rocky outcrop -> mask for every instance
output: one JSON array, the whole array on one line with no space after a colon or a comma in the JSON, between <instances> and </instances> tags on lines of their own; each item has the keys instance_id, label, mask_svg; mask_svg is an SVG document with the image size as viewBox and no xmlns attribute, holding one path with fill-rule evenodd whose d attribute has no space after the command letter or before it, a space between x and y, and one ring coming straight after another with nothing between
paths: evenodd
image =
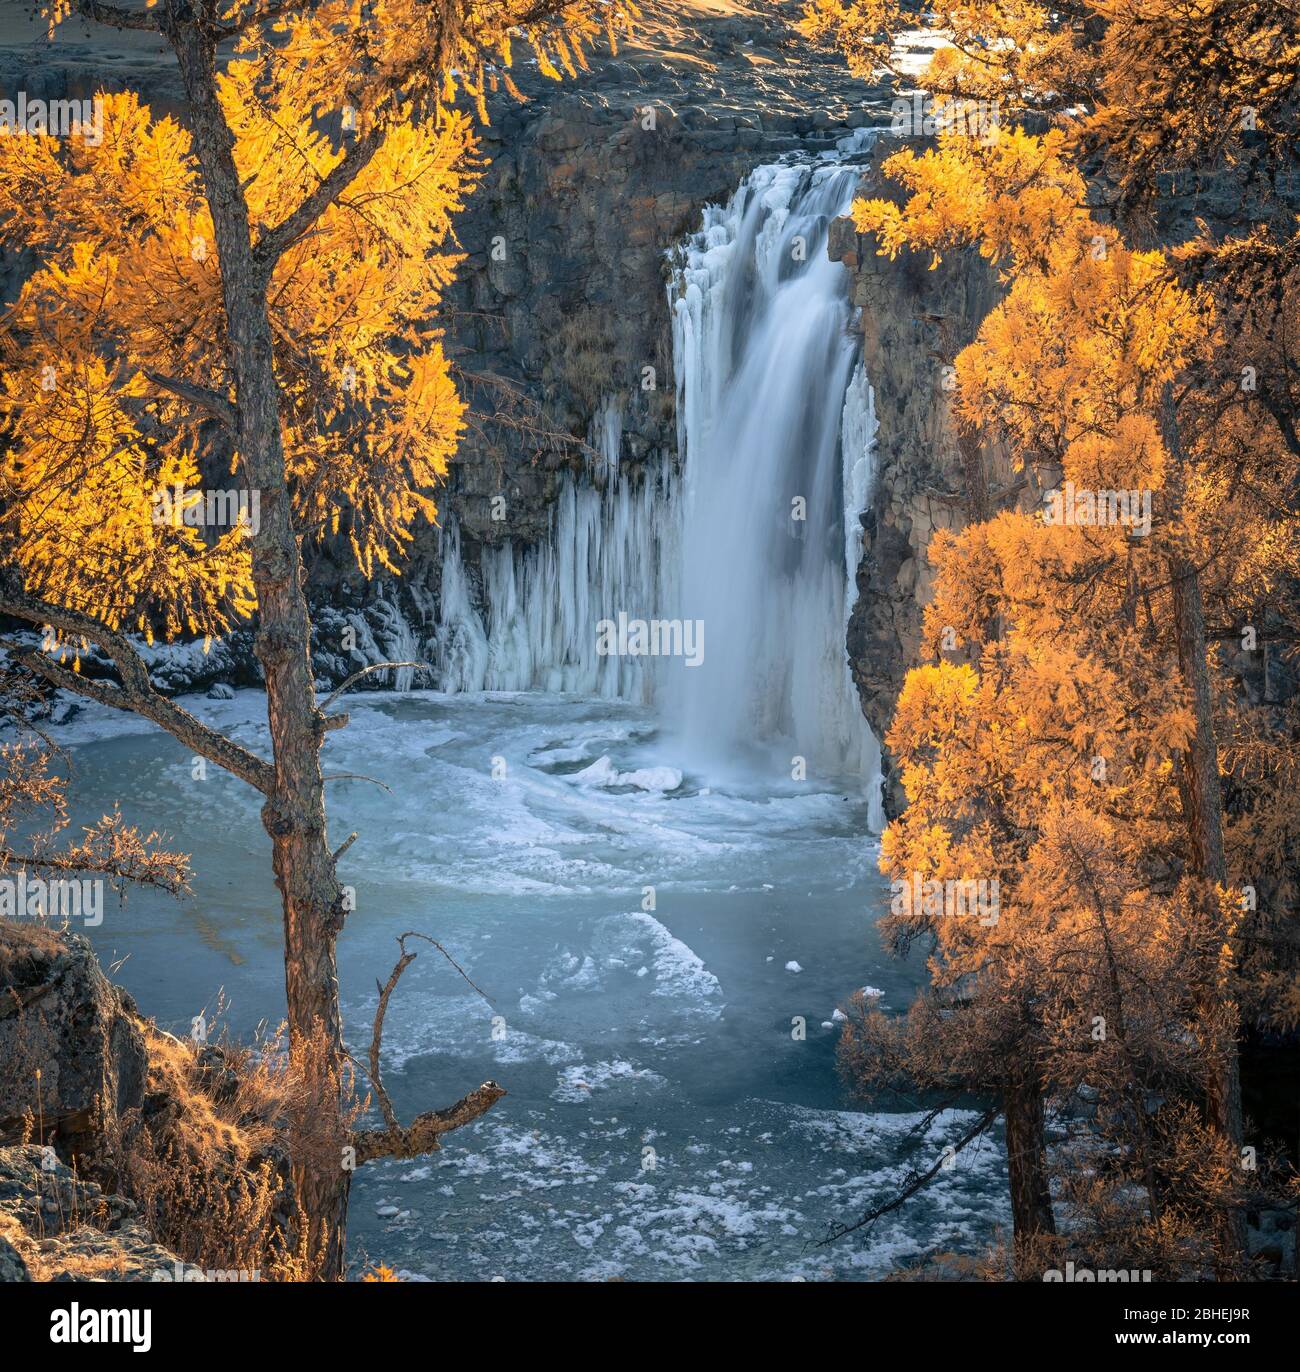
<instances>
[{"instance_id":1,"label":"rocky outcrop","mask_svg":"<svg viewBox=\"0 0 1300 1372\"><path fill-rule=\"evenodd\" d=\"M138 1108L143 1099L148 1065L144 1040L130 996L105 979L89 943L82 937L55 934L41 925L0 921L0 1143L14 1143L25 1137L54 1146L61 1158L91 1172L101 1167L104 1137L126 1112Z\"/></svg>"},{"instance_id":2,"label":"rocky outcrop","mask_svg":"<svg viewBox=\"0 0 1300 1372\"><path fill-rule=\"evenodd\" d=\"M178 1278L175 1256L155 1242L155 1234L191 1256L237 1254L242 1261L220 1264L256 1272L264 1257L291 1253L294 1194L289 1159L290 1077L271 1067L261 1071L250 1051L184 1043L139 1016L129 996L106 980L87 941L37 924L0 920L0 1280L85 1279L108 1280L199 1279L188 1266Z\"/></svg>"},{"instance_id":3,"label":"rocky outcrop","mask_svg":"<svg viewBox=\"0 0 1300 1372\"><path fill-rule=\"evenodd\" d=\"M1013 473L1004 447L973 441L960 432L951 410L954 358L973 338L982 320L1001 295L994 270L972 250L954 252L932 271L929 255L905 251L892 260L878 255L874 235L859 235L847 217L832 224L827 250L853 273L853 304L859 308L866 369L874 391L877 417L876 475L870 509L863 518L864 552L858 571L858 594L847 632L851 669L873 732L884 739L906 671L920 660L922 616L933 582L926 551L935 529L957 529L1009 503L1030 498ZM878 164L864 175L862 196L896 200L899 189L882 179ZM890 758L884 751L886 813L897 814L904 802ZM883 155L908 145L904 140L888 140Z\"/></svg>"},{"instance_id":4,"label":"rocky outcrop","mask_svg":"<svg viewBox=\"0 0 1300 1372\"><path fill-rule=\"evenodd\" d=\"M51 1147L32 1146L0 1148L0 1282L49 1281L147 1282L176 1279L182 1269L186 1280L206 1280L204 1275L184 1266L176 1255L156 1243L137 1218L134 1205L121 1197L103 1193L100 1187L81 1178L56 1158Z\"/></svg>"}]
</instances>

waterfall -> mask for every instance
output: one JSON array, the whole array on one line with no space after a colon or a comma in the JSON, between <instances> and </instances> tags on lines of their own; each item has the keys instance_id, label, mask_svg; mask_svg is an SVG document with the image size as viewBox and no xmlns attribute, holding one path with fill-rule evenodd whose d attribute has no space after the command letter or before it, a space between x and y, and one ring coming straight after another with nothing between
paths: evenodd
<instances>
[{"instance_id":1,"label":"waterfall","mask_svg":"<svg viewBox=\"0 0 1300 1372\"><path fill-rule=\"evenodd\" d=\"M861 540L858 518L869 492L874 413L851 322L846 269L826 256L827 223L848 210L858 178L853 169L832 165L760 167L747 178L727 207L706 210L703 228L683 245L675 281L674 340L683 477L679 603L683 616L704 621L707 649L700 669L674 677L670 716L693 758L720 764L777 741L814 771L855 775L876 790L879 774L879 748L861 712L845 651L845 630L854 595Z\"/></svg>"},{"instance_id":2,"label":"waterfall","mask_svg":"<svg viewBox=\"0 0 1300 1372\"><path fill-rule=\"evenodd\" d=\"M847 272L825 254L828 222L849 209L858 173L832 160L818 164L761 166L743 181L728 206L706 209L702 228L675 251L671 288L679 459L657 471L626 473L621 466L622 411L612 399L594 420L589 440L600 456L587 473L562 476L548 539L534 547L483 547L477 579L466 569L454 520L445 528L436 657L443 690L544 690L654 703L688 766L715 771L777 752L804 759L808 774L854 777L874 800L879 794L879 748L860 710L844 639L863 547L859 516L870 497L875 421L871 390L851 325ZM598 625L623 614L630 618L700 621L704 635L703 661L598 653Z\"/></svg>"}]
</instances>

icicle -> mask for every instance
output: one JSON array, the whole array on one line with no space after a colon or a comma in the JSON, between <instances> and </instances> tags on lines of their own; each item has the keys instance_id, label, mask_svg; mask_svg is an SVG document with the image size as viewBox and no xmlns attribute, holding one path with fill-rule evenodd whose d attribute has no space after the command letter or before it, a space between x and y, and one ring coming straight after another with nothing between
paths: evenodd
<instances>
[{"instance_id":1,"label":"icicle","mask_svg":"<svg viewBox=\"0 0 1300 1372\"><path fill-rule=\"evenodd\" d=\"M438 633L438 661L444 690L539 690L650 702L655 693L655 659L598 655L598 622L623 612L648 618L661 616L669 595L663 580L675 571L659 554L673 540L662 533L675 520L672 471L633 476L621 468L622 411L609 400L593 422L591 440L597 450L599 471L577 478L564 474L552 512L550 536L536 547L519 548L510 543L481 550L482 594L476 598L461 557L459 533L451 520L444 538L443 591Z\"/></svg>"}]
</instances>

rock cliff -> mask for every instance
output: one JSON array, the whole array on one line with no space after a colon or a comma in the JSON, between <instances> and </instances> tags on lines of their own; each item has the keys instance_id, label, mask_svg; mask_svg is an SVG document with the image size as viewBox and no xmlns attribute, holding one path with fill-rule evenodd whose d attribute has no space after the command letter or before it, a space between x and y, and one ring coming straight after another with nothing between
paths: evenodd
<instances>
[{"instance_id":1,"label":"rock cliff","mask_svg":"<svg viewBox=\"0 0 1300 1372\"><path fill-rule=\"evenodd\" d=\"M858 572L858 595L848 627L847 646L853 675L871 728L883 740L906 672L920 659L922 616L934 576L926 554L935 529L957 529L1017 500L1032 498L1012 470L1006 449L963 436L952 412L953 361L1002 294L994 269L973 250L956 251L932 270L929 255L904 250L895 259L879 256L874 235L858 235L850 218L832 224L828 251L851 271L868 376L874 389L877 420L876 474L872 505L863 518L864 550ZM880 159L863 177L862 196L897 200L899 191L880 177ZM886 811L897 814L903 799L887 750L883 753ZM886 153L921 140L890 140L881 151Z\"/></svg>"}]
</instances>

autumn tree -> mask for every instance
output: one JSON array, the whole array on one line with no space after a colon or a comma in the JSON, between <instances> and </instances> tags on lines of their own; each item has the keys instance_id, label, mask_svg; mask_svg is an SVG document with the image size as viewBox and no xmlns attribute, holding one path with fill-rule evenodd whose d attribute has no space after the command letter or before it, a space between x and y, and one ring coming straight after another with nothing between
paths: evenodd
<instances>
[{"instance_id":1,"label":"autumn tree","mask_svg":"<svg viewBox=\"0 0 1300 1372\"><path fill-rule=\"evenodd\" d=\"M551 78L585 65L585 52L615 24L613 11L590 0L167 0L141 7L61 0L48 8L54 26L72 10L104 25L156 33L174 52L184 94L182 122L157 117L133 95L102 95L103 138L16 137L0 141L0 233L34 255L35 267L3 324L4 506L0 524L8 564L0 610L46 631L43 648L14 646L13 659L51 684L148 719L259 790L283 907L287 1004L292 1050L318 1063L319 1111L337 1120L344 1055L334 952L347 910L326 823L320 754L325 735L348 721L316 701L301 544L326 533L346 538L363 573L396 568L415 521L434 516L432 492L458 442L466 410L449 374L436 321L437 303L459 260L451 224L481 170L474 127L498 87L518 95L509 69L521 49ZM268 700L269 760L213 730L155 689L132 636L220 635L251 614ZM340 1127L338 1156L296 1159L296 1183L310 1250L326 1278L341 1275L349 1175L341 1160L427 1151L503 1094L489 1082L452 1108L351 1138ZM204 529L189 513L215 460L258 502L258 516ZM77 657L91 644L113 664L116 680L87 679Z\"/></svg>"},{"instance_id":2,"label":"autumn tree","mask_svg":"<svg viewBox=\"0 0 1300 1372\"><path fill-rule=\"evenodd\" d=\"M1100 1233L1120 1215L1123 1235L1165 1272L1242 1272L1244 1237L1241 1101L1236 1048L1247 965L1260 972L1257 858L1240 841L1262 833L1295 864L1296 809L1271 782L1294 771L1289 727L1253 708L1210 645L1267 622L1275 640L1292 640L1295 617L1294 318L1295 221L1287 178L1294 166L1297 37L1281 6L1087 1L1060 7L935 4L933 21L951 37L924 78L942 106L994 100L1000 114L973 139L956 120L931 149L895 153L884 170L904 187L904 202L859 202L853 219L889 256L907 248L936 256L967 243L999 267L1008 292L957 361L957 424L1002 441L1025 476L1032 501L931 545L937 592L926 613L926 641L941 661L910 673L887 741L899 757L910 808L884 835L881 866L896 879L998 880L1001 913L988 927L940 902L893 911L885 926L899 947L919 937L933 942L932 988L902 1025L866 1012L846 1037L846 1058L861 1081L881 1085L908 1073L940 1089L985 1082L1002 1093L1018 1257L1030 1265L1050 1249L1054 1225L1043 1110L1064 1109L1085 1085L1098 1103L1092 1136L1109 1146L1110 1172L1089 1166L1090 1195L1073 1194ZM839 43L862 68L890 67L901 15L890 0L813 0L804 31ZM1213 224L1176 214L1179 175L1228 187L1233 211ZM1243 805L1236 848L1224 835L1223 746L1230 737ZM1136 1184L1146 1195L1146 1217L1136 1221L1120 1200ZM1285 957L1268 970L1275 991L1295 981ZM1063 499L1077 489L1093 501L1066 517Z\"/></svg>"}]
</instances>

